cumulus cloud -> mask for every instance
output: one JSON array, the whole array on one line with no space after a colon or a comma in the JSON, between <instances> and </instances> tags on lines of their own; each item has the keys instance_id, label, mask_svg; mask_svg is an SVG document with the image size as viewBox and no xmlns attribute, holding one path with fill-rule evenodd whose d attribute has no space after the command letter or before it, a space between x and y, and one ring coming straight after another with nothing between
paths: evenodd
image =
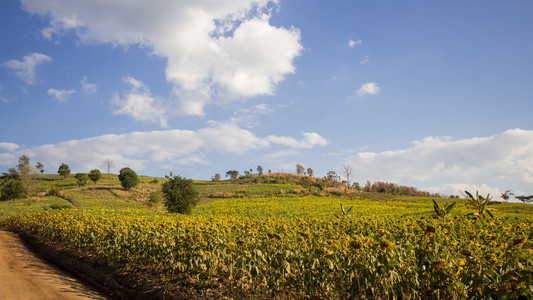
<instances>
[{"instance_id":1,"label":"cumulus cloud","mask_svg":"<svg viewBox=\"0 0 533 300\"><path fill-rule=\"evenodd\" d=\"M362 44L362 40L360 40L354 41L350 39L348 43L349 47L355 47L357 45Z\"/></svg>"},{"instance_id":2,"label":"cumulus cloud","mask_svg":"<svg viewBox=\"0 0 533 300\"><path fill-rule=\"evenodd\" d=\"M88 95L97 93L97 89L96 84L92 83L88 81L87 77L83 77L83 78L80 83L81 83L83 93L87 94Z\"/></svg>"},{"instance_id":3,"label":"cumulus cloud","mask_svg":"<svg viewBox=\"0 0 533 300\"><path fill-rule=\"evenodd\" d=\"M58 90L51 88L47 91L47 94L53 96L59 103L67 101L71 95L72 95L76 92L73 90L67 90L61 89L63 90Z\"/></svg>"},{"instance_id":4,"label":"cumulus cloud","mask_svg":"<svg viewBox=\"0 0 533 300\"><path fill-rule=\"evenodd\" d=\"M14 151L20 147L17 144L4 142L0 142L0 150L2 150L10 152Z\"/></svg>"},{"instance_id":5,"label":"cumulus cloud","mask_svg":"<svg viewBox=\"0 0 533 300\"><path fill-rule=\"evenodd\" d=\"M161 100L152 97L150 89L143 83L130 76L122 79L131 86L130 90L126 91L121 98L118 93L114 93L111 102L115 107L113 112L116 114L123 114L131 116L136 120L141 121L158 123L163 127L168 127L167 122L167 113Z\"/></svg>"},{"instance_id":6,"label":"cumulus cloud","mask_svg":"<svg viewBox=\"0 0 533 300\"><path fill-rule=\"evenodd\" d=\"M204 164L211 163L203 158L207 153L216 153L230 155L242 155L250 151L263 149L276 146L284 146L290 148L296 148L321 145L326 140L316 133L304 133L303 140L290 143L279 143L273 136L259 137L250 131L242 128L233 123L211 122L209 126L195 131L189 130L170 130L143 132L134 132L126 134L112 134L77 140L72 140L56 144L51 144L26 148L19 148L16 144L6 143L0 143L0 160L0 165L8 166L14 164L17 157L23 154L28 154L34 161L41 161L46 165L58 165L64 162L68 163L73 172L85 172L101 164L104 159L109 158L115 162L117 168L128 166L142 172L150 164L154 164L161 168L178 165Z\"/></svg>"},{"instance_id":7,"label":"cumulus cloud","mask_svg":"<svg viewBox=\"0 0 533 300\"><path fill-rule=\"evenodd\" d=\"M503 189L529 189L533 193L530 187L533 183L533 130L512 129L490 137L480 137L455 141L450 137L430 137L414 142L412 147L401 150L379 152L361 152L348 158L345 163L352 165L355 174L363 174L369 180L384 180L418 186L432 187L436 191L440 190L456 194L456 182L479 187L488 186ZM488 191L495 192L497 188Z\"/></svg>"},{"instance_id":8,"label":"cumulus cloud","mask_svg":"<svg viewBox=\"0 0 533 300\"><path fill-rule=\"evenodd\" d=\"M375 95L379 93L380 89L376 82L369 82L367 83L361 85L361 86L356 92L357 95L362 96L367 94L370 95Z\"/></svg>"},{"instance_id":9,"label":"cumulus cloud","mask_svg":"<svg viewBox=\"0 0 533 300\"><path fill-rule=\"evenodd\" d=\"M23 6L30 13L50 16L50 27L43 29L43 35L49 38L67 31L73 31L80 39L80 43L110 43L116 45L139 45L166 59L166 78L173 86L173 96L178 99L180 113L192 115L202 115L205 105L215 102L223 103L260 95L270 95L274 93L276 86L286 75L296 72L292 61L302 52L299 29L270 26L270 9L277 4L277 0L183 1L166 0L154 2L146 1L106 1L102 2L58 0L22 0Z\"/></svg>"},{"instance_id":10,"label":"cumulus cloud","mask_svg":"<svg viewBox=\"0 0 533 300\"><path fill-rule=\"evenodd\" d=\"M50 56L44 54L38 53L31 53L28 55L23 57L21 61L13 59L3 63L4 64L1 65L14 71L17 76L22 80L31 85L35 84L36 78L36 69L38 65L48 62L52 60Z\"/></svg>"}]
</instances>

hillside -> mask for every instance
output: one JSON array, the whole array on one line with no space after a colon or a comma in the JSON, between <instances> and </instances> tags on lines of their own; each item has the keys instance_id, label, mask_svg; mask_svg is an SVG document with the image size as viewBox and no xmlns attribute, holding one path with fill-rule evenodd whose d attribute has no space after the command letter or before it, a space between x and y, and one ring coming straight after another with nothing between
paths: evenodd
<instances>
[{"instance_id":1,"label":"hillside","mask_svg":"<svg viewBox=\"0 0 533 300\"><path fill-rule=\"evenodd\" d=\"M140 177L142 183L128 191L121 187L116 176L106 174L101 181L80 187L73 178L64 179L54 175L43 176L36 181L33 198L0 202L0 223L4 226L32 237L42 244L51 245L63 253L57 257L73 257L86 267L103 269L143 298L166 297L211 299L216 298L422 298L462 298L531 296L532 269L533 265L532 245L533 210L531 205L493 202L493 219L487 214L471 215L475 210L463 199L447 199L432 197L417 197L345 188L334 182L318 187L319 179L312 179L310 186L295 175L280 174L216 182L194 181L202 199L191 215L167 214L163 205L150 200L167 178ZM456 201L456 207L441 218L435 215L432 199L442 206Z\"/></svg>"}]
</instances>

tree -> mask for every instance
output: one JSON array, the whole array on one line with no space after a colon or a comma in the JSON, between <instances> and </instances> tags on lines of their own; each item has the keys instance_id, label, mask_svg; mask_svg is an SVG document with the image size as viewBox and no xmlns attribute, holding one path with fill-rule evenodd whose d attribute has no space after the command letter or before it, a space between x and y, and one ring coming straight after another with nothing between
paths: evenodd
<instances>
[{"instance_id":1,"label":"tree","mask_svg":"<svg viewBox=\"0 0 533 300\"><path fill-rule=\"evenodd\" d=\"M16 174L18 169L19 178L21 181L25 191L26 195L29 197L31 190L32 185L33 186L34 182L34 178L37 173L35 168L30 166L30 157L26 155L22 155L19 159L18 161L17 170L13 170Z\"/></svg>"},{"instance_id":2,"label":"tree","mask_svg":"<svg viewBox=\"0 0 533 300\"><path fill-rule=\"evenodd\" d=\"M533 202L533 195L528 195L530 196L514 196L518 199L525 203L529 203Z\"/></svg>"},{"instance_id":3,"label":"tree","mask_svg":"<svg viewBox=\"0 0 533 300\"><path fill-rule=\"evenodd\" d=\"M303 175L305 172L305 168L300 164L296 164L296 174L299 175Z\"/></svg>"},{"instance_id":4,"label":"tree","mask_svg":"<svg viewBox=\"0 0 533 300\"><path fill-rule=\"evenodd\" d=\"M165 201L165 205L167 208L168 212L172 213L189 214L199 201L198 193L193 184L193 180L180 177L181 176L175 176L175 177L166 182L162 186L162 190L164 195Z\"/></svg>"},{"instance_id":5,"label":"tree","mask_svg":"<svg viewBox=\"0 0 533 300\"><path fill-rule=\"evenodd\" d=\"M62 163L58 169L58 174L64 177L65 178L71 173L70 169L68 165L64 163Z\"/></svg>"},{"instance_id":6,"label":"tree","mask_svg":"<svg viewBox=\"0 0 533 300\"><path fill-rule=\"evenodd\" d=\"M333 181L338 181L340 176L337 175L335 171L328 171L327 175L326 176L328 180Z\"/></svg>"},{"instance_id":7,"label":"tree","mask_svg":"<svg viewBox=\"0 0 533 300\"><path fill-rule=\"evenodd\" d=\"M259 176L263 175L263 170L262 166L258 165L260 166L257 166L257 171L259 175Z\"/></svg>"},{"instance_id":8,"label":"tree","mask_svg":"<svg viewBox=\"0 0 533 300\"><path fill-rule=\"evenodd\" d=\"M346 182L348 187L352 186L351 185L351 177L353 169L352 168L350 165L344 165L343 170L344 168L344 174L346 178Z\"/></svg>"},{"instance_id":9,"label":"tree","mask_svg":"<svg viewBox=\"0 0 533 300\"><path fill-rule=\"evenodd\" d=\"M91 170L88 174L89 179L95 183L99 180L101 179L102 175L99 169L93 169L95 170Z\"/></svg>"},{"instance_id":10,"label":"tree","mask_svg":"<svg viewBox=\"0 0 533 300\"><path fill-rule=\"evenodd\" d=\"M308 168L307 171L308 176L312 177L314 173L313 169L312 168Z\"/></svg>"},{"instance_id":11,"label":"tree","mask_svg":"<svg viewBox=\"0 0 533 300\"><path fill-rule=\"evenodd\" d=\"M230 177L232 179L237 179L239 175L239 172L235 170L231 170L226 172L226 177Z\"/></svg>"},{"instance_id":12,"label":"tree","mask_svg":"<svg viewBox=\"0 0 533 300\"><path fill-rule=\"evenodd\" d=\"M89 176L85 173L78 173L75 175L75 179L77 180L79 186L85 186L87 183L89 179Z\"/></svg>"},{"instance_id":13,"label":"tree","mask_svg":"<svg viewBox=\"0 0 533 300\"><path fill-rule=\"evenodd\" d=\"M110 169L114 167L115 166L113 160L112 160L108 158L106 158L103 162L103 163L107 168L107 174L110 174Z\"/></svg>"},{"instance_id":14,"label":"tree","mask_svg":"<svg viewBox=\"0 0 533 300\"><path fill-rule=\"evenodd\" d=\"M17 168L21 175L25 175L25 174L29 173L30 157L24 154L19 158Z\"/></svg>"},{"instance_id":15,"label":"tree","mask_svg":"<svg viewBox=\"0 0 533 300\"><path fill-rule=\"evenodd\" d=\"M501 198L506 201L508 201L511 195L515 195L509 191L511 190L506 190L505 192L501 194L500 198Z\"/></svg>"},{"instance_id":16,"label":"tree","mask_svg":"<svg viewBox=\"0 0 533 300\"><path fill-rule=\"evenodd\" d=\"M39 171L42 175L44 172L44 164L43 164L40 162L39 161L36 165L36 169L39 170Z\"/></svg>"},{"instance_id":17,"label":"tree","mask_svg":"<svg viewBox=\"0 0 533 300\"><path fill-rule=\"evenodd\" d=\"M217 173L210 179L214 182L217 182L221 180L221 175L218 173Z\"/></svg>"},{"instance_id":18,"label":"tree","mask_svg":"<svg viewBox=\"0 0 533 300\"><path fill-rule=\"evenodd\" d=\"M139 180L137 175L136 172L131 169L127 167L126 168L122 168L119 173L118 177L121 183L122 187L128 190L138 185Z\"/></svg>"},{"instance_id":19,"label":"tree","mask_svg":"<svg viewBox=\"0 0 533 300\"><path fill-rule=\"evenodd\" d=\"M25 189L23 184L22 181L14 179L9 179L0 189L0 201L10 200L13 199L24 198L25 194Z\"/></svg>"}]
</instances>

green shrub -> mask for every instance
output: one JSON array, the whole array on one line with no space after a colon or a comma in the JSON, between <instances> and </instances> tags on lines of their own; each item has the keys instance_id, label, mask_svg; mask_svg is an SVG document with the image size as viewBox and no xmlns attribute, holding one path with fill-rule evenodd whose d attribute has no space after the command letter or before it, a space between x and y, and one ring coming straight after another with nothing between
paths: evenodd
<instances>
[{"instance_id":1,"label":"green shrub","mask_svg":"<svg viewBox=\"0 0 533 300\"><path fill-rule=\"evenodd\" d=\"M67 164L63 163L62 163L58 169L58 174L64 177L64 178L68 177L68 176L70 173L71 172L69 166Z\"/></svg>"},{"instance_id":2,"label":"green shrub","mask_svg":"<svg viewBox=\"0 0 533 300\"><path fill-rule=\"evenodd\" d=\"M120 170L118 177L121 183L122 187L128 190L138 185L139 180L137 175L136 172L131 169L126 167Z\"/></svg>"},{"instance_id":3,"label":"green shrub","mask_svg":"<svg viewBox=\"0 0 533 300\"><path fill-rule=\"evenodd\" d=\"M151 194L150 192L149 200L148 198L147 205L148 207L156 209L160 207L162 203L162 197L160 193L161 192L152 192Z\"/></svg>"},{"instance_id":4,"label":"green shrub","mask_svg":"<svg viewBox=\"0 0 533 300\"><path fill-rule=\"evenodd\" d=\"M101 179L102 175L100 171L101 170L95 169L93 170L91 170L88 174L89 179L95 183L99 180Z\"/></svg>"},{"instance_id":5,"label":"green shrub","mask_svg":"<svg viewBox=\"0 0 533 300\"><path fill-rule=\"evenodd\" d=\"M162 190L164 194L165 201L165 205L170 213L189 214L192 210L199 202L198 192L193 185L193 180L180 177L181 176L175 176L175 177L166 182L162 186Z\"/></svg>"},{"instance_id":6,"label":"green shrub","mask_svg":"<svg viewBox=\"0 0 533 300\"><path fill-rule=\"evenodd\" d=\"M23 183L20 180L10 179L2 186L0 190L1 194L0 199L2 201L21 198L24 198L26 195Z\"/></svg>"},{"instance_id":7,"label":"green shrub","mask_svg":"<svg viewBox=\"0 0 533 300\"><path fill-rule=\"evenodd\" d=\"M77 180L79 186L85 186L87 183L89 179L88 175L85 173L78 173L75 175L75 179Z\"/></svg>"},{"instance_id":8,"label":"green shrub","mask_svg":"<svg viewBox=\"0 0 533 300\"><path fill-rule=\"evenodd\" d=\"M51 204L49 207L49 208L54 210L67 209L71 209L72 207L71 205L65 204Z\"/></svg>"},{"instance_id":9,"label":"green shrub","mask_svg":"<svg viewBox=\"0 0 533 300\"><path fill-rule=\"evenodd\" d=\"M60 197L61 195L61 193L58 187L54 186L53 186L47 191L46 196L55 196Z\"/></svg>"}]
</instances>

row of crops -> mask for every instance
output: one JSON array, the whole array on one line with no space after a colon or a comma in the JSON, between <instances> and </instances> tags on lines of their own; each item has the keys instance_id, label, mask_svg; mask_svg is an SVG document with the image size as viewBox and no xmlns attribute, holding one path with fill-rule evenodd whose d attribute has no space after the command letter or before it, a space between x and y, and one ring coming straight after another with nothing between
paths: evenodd
<instances>
[{"instance_id":1,"label":"row of crops","mask_svg":"<svg viewBox=\"0 0 533 300\"><path fill-rule=\"evenodd\" d=\"M287 196L226 199L215 201L198 207L192 216L171 215L131 209L127 210L99 209L53 211L34 214L11 216L6 221L15 229L35 235L44 240L61 244L75 254L97 258L100 263L133 270L141 268L161 279L163 288L170 292L179 292L184 281L198 289L217 289L221 295L238 292L245 297L312 298L446 298L483 298L490 297L515 299L521 295L531 298L533 294L533 264L532 221L530 215L505 211L503 206L496 219L466 218L460 208L456 214L446 218L431 218L431 205L429 201L401 200L387 202L319 197ZM349 215L339 214L341 204L354 207Z\"/></svg>"}]
</instances>

